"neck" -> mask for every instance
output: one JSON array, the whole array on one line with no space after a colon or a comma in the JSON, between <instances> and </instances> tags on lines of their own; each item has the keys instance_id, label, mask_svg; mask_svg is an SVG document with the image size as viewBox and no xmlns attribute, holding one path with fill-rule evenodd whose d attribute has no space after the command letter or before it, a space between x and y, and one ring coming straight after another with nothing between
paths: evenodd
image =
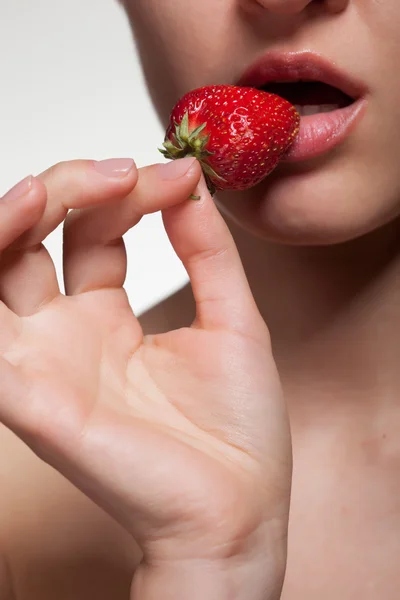
<instances>
[{"instance_id":1,"label":"neck","mask_svg":"<svg viewBox=\"0 0 400 600\"><path fill-rule=\"evenodd\" d=\"M247 234L233 223L228 223L237 244L255 299L271 333L275 356L291 411L297 411L291 404L321 411L332 405L334 395L336 407L348 407L349 403L361 405L363 410L368 406L374 411L394 402L400 395L400 371L399 367L400 329L400 220L359 239L335 246L304 248L275 245Z\"/></svg>"}]
</instances>

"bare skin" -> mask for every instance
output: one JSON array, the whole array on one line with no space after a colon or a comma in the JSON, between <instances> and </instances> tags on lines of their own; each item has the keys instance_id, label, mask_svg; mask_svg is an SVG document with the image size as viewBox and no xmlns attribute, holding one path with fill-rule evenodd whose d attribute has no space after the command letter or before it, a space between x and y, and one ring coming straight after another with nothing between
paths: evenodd
<instances>
[{"instance_id":1,"label":"bare skin","mask_svg":"<svg viewBox=\"0 0 400 600\"><path fill-rule=\"evenodd\" d=\"M274 355L290 416L294 461L289 527L288 561L282 595L283 600L358 600L397 599L400 580L397 557L400 551L400 460L398 410L400 379L398 374L400 277L398 139L389 134L399 119L396 109L400 96L399 82L392 80L392 95L381 93L399 58L396 37L400 20L398 2L387 0L384 11L380 3L365 1L316 2L281 0L206 2L135 0L126 3L139 40L146 72L160 116L165 120L173 99L188 88L203 84L212 64L214 78L230 80L233 65L278 43L272 33L279 27L279 45L294 50L310 46L364 77L370 89L370 112L358 131L332 156L307 166L278 170L265 186L239 197L221 196L218 200L238 250L257 306L270 331ZM128 598L131 575L142 554L125 527L120 527L62 477L31 454L8 430L2 429L4 489L1 514L13 515L2 524L4 559L0 574L14 583L17 599L75 598ZM187 288L140 318L145 332L152 335L191 324L197 309ZM166 44L161 72L156 72L147 43L157 31L159 41L170 42L170 22L191 17L190 35L181 27L179 62ZM257 194L262 197L264 237L256 238L250 232L252 225L261 221L259 211L247 212ZM322 235L345 244L300 248L295 242L315 243ZM343 33L355 40L357 53L336 42ZM53 525L44 539L40 511L53 518ZM204 36L206 18L216 34ZM194 39L203 52L189 52ZM95 556L93 571L88 567L87 556ZM49 569L49 557L56 557L54 569ZM278 244L289 236L293 246ZM38 544L43 549L38 569ZM238 227L238 214L246 226ZM329 177L331 194L325 191Z\"/></svg>"},{"instance_id":2,"label":"bare skin","mask_svg":"<svg viewBox=\"0 0 400 600\"><path fill-rule=\"evenodd\" d=\"M233 83L248 65L269 51L294 52L309 50L321 54L352 76L360 77L368 89L368 110L361 124L336 151L317 160L280 166L263 184L246 193L222 194L216 198L237 244L254 297L271 332L274 354L289 410L293 443L294 468L290 518L288 565L283 593L284 600L324 598L397 598L400 579L397 562L400 534L400 456L398 410L400 388L397 361L399 351L400 243L400 181L398 167L399 140L389 132L399 126L400 82L393 75L400 57L397 33L400 22L399 4L394 0L382 4L368 0L340 0L333 2L298 0L239 0L162 3L157 0L126 0L126 8L133 24L149 88L163 124L173 103L184 91L212 82ZM156 62L150 44L156 33L161 49ZM170 35L172 22L180 32L179 38Z\"/></svg>"},{"instance_id":3,"label":"bare skin","mask_svg":"<svg viewBox=\"0 0 400 600\"><path fill-rule=\"evenodd\" d=\"M274 600L280 595L285 569L292 459L288 416L266 326L253 299L233 238L209 194L198 162L193 158L137 170L132 159L105 162L81 161L59 164L7 193L0 204L4 228L0 236L1 264L0 410L2 423L19 436L39 458L49 464L119 522L140 547L142 559L131 584L131 600L148 600L204 597L257 600L263 594ZM167 233L191 280L196 309L194 321L177 330L145 335L131 308L123 288L127 259L121 236L146 214L161 209ZM5 567L16 587L28 585L30 597L33 587L18 567L18 556L27 554L14 546L18 537L9 517L3 531ZM64 281L66 294L61 294L51 259L41 242L64 218ZM201 199L195 202L187 198L196 189ZM130 551L132 564L138 552Z\"/></svg>"},{"instance_id":4,"label":"bare skin","mask_svg":"<svg viewBox=\"0 0 400 600\"><path fill-rule=\"evenodd\" d=\"M333 600L340 597L351 600L358 598L361 590L364 597L374 599L384 590L386 597L395 599L398 585L397 557L399 549L399 483L397 401L387 392L385 409L368 394L369 383L360 379L360 389L351 395L340 392L340 402L332 406L333 398L326 391L323 395L317 390L312 396L300 394L301 379L294 390L293 381L283 378L289 399L293 399L291 414L293 430L295 463L291 510L288 569L282 598L316 598L324 591L324 597ZM51 599L56 589L59 598L84 600L92 595L101 598L127 598L133 571L141 559L141 551L125 531L55 471L40 461L10 432L3 428L1 442L4 457L13 455L13 461L2 460L2 480L6 482L2 496L2 514L9 515L3 535L7 542L7 559L12 566L18 598ZM140 320L145 332L152 334L184 326L192 321L195 309L191 291L185 288L142 316ZM324 426L316 430L312 425L317 406ZM313 358L302 351L303 360L297 364L299 370ZM38 514L46 514L45 522L50 523L44 533ZM374 312L377 308L363 296L362 302ZM375 363L382 368L391 367L386 361ZM40 538L40 554L36 545ZM18 478L14 467L18 463ZM349 421L349 410L354 417ZM26 493L31 501L26 504ZM282 358L281 373L285 364Z\"/></svg>"}]
</instances>

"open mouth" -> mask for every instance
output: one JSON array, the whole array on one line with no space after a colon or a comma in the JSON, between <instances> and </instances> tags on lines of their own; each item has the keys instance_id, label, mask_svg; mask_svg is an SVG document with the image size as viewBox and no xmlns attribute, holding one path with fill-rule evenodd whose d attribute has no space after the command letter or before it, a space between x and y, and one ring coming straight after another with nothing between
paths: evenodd
<instances>
[{"instance_id":1,"label":"open mouth","mask_svg":"<svg viewBox=\"0 0 400 600\"><path fill-rule=\"evenodd\" d=\"M259 87L262 90L279 95L295 105L297 110L301 116L311 116L320 113L327 113L350 106L355 100L339 89L325 83L317 81L299 81L297 82L271 82Z\"/></svg>"},{"instance_id":2,"label":"open mouth","mask_svg":"<svg viewBox=\"0 0 400 600\"><path fill-rule=\"evenodd\" d=\"M284 160L292 162L299 161L318 156L332 149L342 142L351 132L366 108L366 89L364 85L338 70L333 64L311 51L287 53L268 53L247 70L236 84L240 86L252 87L279 95L295 105L301 117L299 133Z\"/></svg>"}]
</instances>

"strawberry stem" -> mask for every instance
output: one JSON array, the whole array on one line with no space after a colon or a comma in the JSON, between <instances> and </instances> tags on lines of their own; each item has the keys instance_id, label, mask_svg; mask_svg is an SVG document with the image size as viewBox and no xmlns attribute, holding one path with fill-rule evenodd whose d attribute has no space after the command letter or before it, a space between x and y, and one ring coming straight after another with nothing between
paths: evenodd
<instances>
[{"instance_id":1,"label":"strawberry stem","mask_svg":"<svg viewBox=\"0 0 400 600\"><path fill-rule=\"evenodd\" d=\"M207 161L207 157L214 153L208 151L206 147L210 139L210 135L201 135L208 124L204 122L190 133L189 114L187 110L182 119L180 124L174 122L175 129L172 134L166 137L163 144L163 148L158 149L166 158L173 160L189 156L193 156L200 162L209 192L213 197L217 188L213 182L214 180L227 181L217 174ZM192 197L197 199L199 197Z\"/></svg>"}]
</instances>

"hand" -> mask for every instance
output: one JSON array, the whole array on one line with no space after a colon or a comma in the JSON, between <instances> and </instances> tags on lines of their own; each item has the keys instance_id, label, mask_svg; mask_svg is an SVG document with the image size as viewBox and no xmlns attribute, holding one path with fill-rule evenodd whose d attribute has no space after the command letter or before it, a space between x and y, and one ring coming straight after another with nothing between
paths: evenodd
<instances>
[{"instance_id":1,"label":"hand","mask_svg":"<svg viewBox=\"0 0 400 600\"><path fill-rule=\"evenodd\" d=\"M0 203L0 419L45 460L122 524L133 535L143 550L143 561L135 575L132 588L133 600L148 600L189 598L266 600L279 597L284 574L291 474L291 449L288 422L267 328L253 300L233 238L207 191L198 163L185 159L161 168L157 165L138 170L126 161L110 177L114 162L77 161L59 164L6 195ZM162 209L165 229L191 280L197 311L192 327L145 337L122 288L126 273L126 256L122 235L145 215ZM52 260L41 242L64 219L64 277L66 296L60 293ZM200 201L187 200L199 182Z\"/></svg>"}]
</instances>

